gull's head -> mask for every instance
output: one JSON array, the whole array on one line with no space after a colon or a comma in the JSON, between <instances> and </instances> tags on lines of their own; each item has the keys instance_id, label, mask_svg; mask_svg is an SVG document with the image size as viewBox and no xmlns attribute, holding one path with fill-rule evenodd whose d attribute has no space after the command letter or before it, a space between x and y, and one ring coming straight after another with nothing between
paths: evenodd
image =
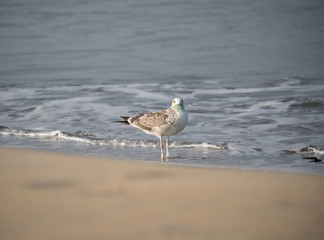
<instances>
[{"instance_id":1,"label":"gull's head","mask_svg":"<svg viewBox=\"0 0 324 240\"><path fill-rule=\"evenodd\" d=\"M182 110L184 108L183 101L181 98L177 98L173 99L172 103L171 108L173 108L177 110Z\"/></svg>"}]
</instances>

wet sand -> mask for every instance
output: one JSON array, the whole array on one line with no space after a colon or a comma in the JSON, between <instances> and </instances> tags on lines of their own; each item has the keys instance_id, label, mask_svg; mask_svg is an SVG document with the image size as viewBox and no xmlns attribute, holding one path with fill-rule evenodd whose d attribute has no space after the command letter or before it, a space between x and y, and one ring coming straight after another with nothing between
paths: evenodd
<instances>
[{"instance_id":1,"label":"wet sand","mask_svg":"<svg viewBox=\"0 0 324 240\"><path fill-rule=\"evenodd\" d=\"M324 239L324 175L318 175L275 172L217 169L209 169L173 166L169 164L137 162L84 157L34 151L0 148L0 239L79 239L222 239Z\"/></svg>"}]
</instances>

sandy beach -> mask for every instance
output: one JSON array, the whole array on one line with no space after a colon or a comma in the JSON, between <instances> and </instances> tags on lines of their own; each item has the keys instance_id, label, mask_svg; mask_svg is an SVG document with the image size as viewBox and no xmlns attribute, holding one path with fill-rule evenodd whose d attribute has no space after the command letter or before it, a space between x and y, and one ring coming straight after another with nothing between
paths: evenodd
<instances>
[{"instance_id":1,"label":"sandy beach","mask_svg":"<svg viewBox=\"0 0 324 240\"><path fill-rule=\"evenodd\" d=\"M324 175L239 170L213 169L173 166L169 164L136 162L121 160L94 158L16 149L0 148L0 239L6 240L25 239L144 239L324 239Z\"/></svg>"}]
</instances>

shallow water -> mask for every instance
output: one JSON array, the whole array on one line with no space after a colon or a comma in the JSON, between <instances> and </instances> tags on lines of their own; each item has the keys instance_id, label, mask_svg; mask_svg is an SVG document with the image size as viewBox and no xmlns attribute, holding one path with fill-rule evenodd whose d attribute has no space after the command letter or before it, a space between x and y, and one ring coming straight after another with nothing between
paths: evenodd
<instances>
[{"instance_id":1,"label":"shallow water","mask_svg":"<svg viewBox=\"0 0 324 240\"><path fill-rule=\"evenodd\" d=\"M41 149L86 155L161 161L157 138L130 127L114 123L120 116L159 110L169 107L173 97L183 97L189 116L189 123L183 132L171 138L171 164L177 164L234 168L270 169L305 172L324 173L324 164L303 157L324 158L324 67L324 21L322 15L324 4L320 1L272 1L268 3L250 0L243 3L224 1L185 1L181 2L157 1L139 1L133 2L111 1L20 1L1 1L0 49L0 146Z\"/></svg>"}]
</instances>

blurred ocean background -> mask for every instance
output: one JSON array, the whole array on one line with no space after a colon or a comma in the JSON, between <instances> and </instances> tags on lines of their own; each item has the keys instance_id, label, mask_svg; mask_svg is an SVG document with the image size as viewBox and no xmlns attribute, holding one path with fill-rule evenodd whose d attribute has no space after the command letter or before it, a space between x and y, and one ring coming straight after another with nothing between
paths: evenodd
<instances>
[{"instance_id":1,"label":"blurred ocean background","mask_svg":"<svg viewBox=\"0 0 324 240\"><path fill-rule=\"evenodd\" d=\"M0 0L0 146L47 150L66 153L158 162L160 158L158 139L134 128L114 123L119 117L169 108L174 97L182 97L189 115L189 122L184 131L170 139L171 164L191 165L198 166L324 173L324 134L324 0L271 0L267 1L249 0L181 0L148 0L128 1L110 0Z\"/></svg>"}]
</instances>

